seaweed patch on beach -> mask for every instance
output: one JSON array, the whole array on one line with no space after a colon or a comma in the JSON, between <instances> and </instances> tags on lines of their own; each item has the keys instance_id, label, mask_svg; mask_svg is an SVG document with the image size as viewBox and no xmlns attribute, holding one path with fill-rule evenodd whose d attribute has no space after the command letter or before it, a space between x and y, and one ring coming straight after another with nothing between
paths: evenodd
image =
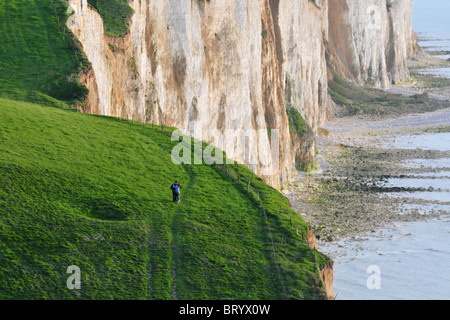
<instances>
[{"instance_id":1,"label":"seaweed patch on beach","mask_svg":"<svg viewBox=\"0 0 450 320\"><path fill-rule=\"evenodd\" d=\"M345 130L339 124L329 125L326 131L334 133L326 136L317 136L317 143L320 156L318 160L322 170L311 174L299 173L287 193L293 205L302 215L305 220L313 226L313 230L318 240L322 245L342 239L375 232L379 229L400 221L416 221L439 217L450 212L438 208L450 208L450 202L426 200L415 197L401 197L396 195L445 191L438 188L409 185L403 186L390 186L387 182L398 179L438 179L450 174L450 168L435 168L431 166L409 167L404 163L418 159L423 159L425 163L450 158L450 151L392 148L382 145L400 135L445 133L450 131L449 125L435 124L434 119L446 119L450 115L450 111L439 111L434 116L424 117L422 126L408 126L411 117L398 118L395 126L388 126L389 120L376 122L359 120ZM434 207L425 213L417 209L426 206ZM340 129L339 134L335 134L338 126Z\"/></svg>"}]
</instances>

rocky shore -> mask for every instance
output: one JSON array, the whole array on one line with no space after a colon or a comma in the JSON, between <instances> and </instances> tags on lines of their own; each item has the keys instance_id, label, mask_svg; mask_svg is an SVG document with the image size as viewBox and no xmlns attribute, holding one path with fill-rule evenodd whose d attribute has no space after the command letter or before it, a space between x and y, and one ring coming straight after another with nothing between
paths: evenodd
<instances>
[{"instance_id":1,"label":"rocky shore","mask_svg":"<svg viewBox=\"0 0 450 320\"><path fill-rule=\"evenodd\" d=\"M435 98L440 98L446 100L450 99L450 75L447 77L441 76L439 70L450 70L450 59L444 59L435 55L450 55L449 51L442 52L436 51L428 51L425 59L410 61L409 60L410 80L399 85L388 91L392 92L399 91L408 94L408 92L417 93L422 93L427 92Z\"/></svg>"},{"instance_id":2,"label":"rocky shore","mask_svg":"<svg viewBox=\"0 0 450 320\"><path fill-rule=\"evenodd\" d=\"M416 167L405 167L404 162L413 159L433 159L450 158L450 151L439 151L416 149L387 149L382 147L382 143L393 139L396 135L450 132L450 108L422 114L411 114L406 116L375 121L358 117L344 117L327 123L320 131L321 135L317 137L319 171L311 173L298 173L285 194L304 219L311 224L318 241L319 247L342 239L350 239L366 234L374 233L379 229L400 221L415 221L439 217L450 213L433 208L433 204L450 206L450 200L446 203L419 199L388 196L404 192L426 192L447 191L433 188L393 187L386 186L387 179L423 178L423 172L431 173L441 171L450 173L450 168ZM416 208L424 206L432 206L425 215Z\"/></svg>"}]
</instances>

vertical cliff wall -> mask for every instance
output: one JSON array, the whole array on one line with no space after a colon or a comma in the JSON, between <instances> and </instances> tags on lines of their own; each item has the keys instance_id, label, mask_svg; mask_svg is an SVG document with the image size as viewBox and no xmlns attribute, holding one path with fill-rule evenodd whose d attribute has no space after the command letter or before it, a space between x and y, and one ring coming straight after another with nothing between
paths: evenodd
<instances>
[{"instance_id":1,"label":"vertical cliff wall","mask_svg":"<svg viewBox=\"0 0 450 320\"><path fill-rule=\"evenodd\" d=\"M329 40L328 44L329 56L329 63L332 69L339 74L360 84L368 84L381 88L388 88L393 84L403 81L409 77L409 72L407 66L407 61L414 56L417 47L412 27L412 16L413 0L328 0L329 10Z\"/></svg>"},{"instance_id":2,"label":"vertical cliff wall","mask_svg":"<svg viewBox=\"0 0 450 320\"><path fill-rule=\"evenodd\" d=\"M320 7L309 1L280 1L280 16L279 23L283 40L282 43L284 58L283 76L286 84L286 103L299 111L311 127L315 130L319 124L326 120L328 99L327 90L327 74L324 41L328 36L327 2L323 1Z\"/></svg>"},{"instance_id":3,"label":"vertical cliff wall","mask_svg":"<svg viewBox=\"0 0 450 320\"><path fill-rule=\"evenodd\" d=\"M314 158L314 141L310 135L299 136L290 129L286 108L296 109L313 133L329 114L332 103L327 92L327 67L361 84L367 82L383 87L407 77L406 60L410 54L412 33L411 18L412 0L370 0L366 1L346 0L313 1L309 0L210 0L136 0L128 2L134 11L129 24L129 33L119 38L104 36L102 17L84 0L68 0L74 12L67 25L80 41L86 54L92 65L92 69L81 75L81 81L91 90L83 108L85 112L116 116L178 127L184 132L224 149L229 157L246 164L277 189L288 183L296 165L304 160ZM367 26L368 18L380 20L380 28ZM272 141L271 136L275 131L277 139Z\"/></svg>"},{"instance_id":4,"label":"vertical cliff wall","mask_svg":"<svg viewBox=\"0 0 450 320\"><path fill-rule=\"evenodd\" d=\"M311 73L315 79L322 78L326 71L322 60L319 64L312 61L324 51L317 40L313 50L295 43L300 37L295 33L303 27L304 20L300 18L286 6L286 2L274 0L229 1L225 0L205 1L151 1L137 0L128 2L134 11L130 24L129 32L123 37L115 38L104 36L101 16L83 0L69 0L75 12L67 24L81 42L88 58L92 64L92 71L82 75L82 80L91 90L84 108L86 112L133 118L138 120L175 126L192 135L224 149L229 157L245 163L272 185L278 188L287 183L295 167L295 150L300 144L292 143L286 111L285 88L286 81L298 93L292 103L301 113L312 127L316 127L318 119L324 119L317 91L319 80L314 80L315 93L309 91ZM291 2L300 4L297 12L308 18L308 14L302 9L321 11L310 0ZM296 26L290 32L290 39L283 33L288 27L283 24L287 19L295 19ZM304 62L290 64L292 55L299 57L305 55ZM278 131L278 143L271 144L271 131ZM316 13L310 20L310 24L321 15ZM273 152L279 156L274 163L272 156ZM323 85L321 96L327 93Z\"/></svg>"}]
</instances>

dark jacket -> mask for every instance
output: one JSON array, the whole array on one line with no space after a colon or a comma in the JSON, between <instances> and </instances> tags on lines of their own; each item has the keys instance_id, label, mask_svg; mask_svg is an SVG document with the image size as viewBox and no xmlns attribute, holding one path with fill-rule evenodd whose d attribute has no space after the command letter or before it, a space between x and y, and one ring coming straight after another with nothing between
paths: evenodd
<instances>
[{"instance_id":1,"label":"dark jacket","mask_svg":"<svg viewBox=\"0 0 450 320\"><path fill-rule=\"evenodd\" d=\"M178 183L174 183L171 185L171 189L174 194L175 192L175 188L176 190L175 186L179 186L178 187L179 192L181 189L181 185Z\"/></svg>"}]
</instances>

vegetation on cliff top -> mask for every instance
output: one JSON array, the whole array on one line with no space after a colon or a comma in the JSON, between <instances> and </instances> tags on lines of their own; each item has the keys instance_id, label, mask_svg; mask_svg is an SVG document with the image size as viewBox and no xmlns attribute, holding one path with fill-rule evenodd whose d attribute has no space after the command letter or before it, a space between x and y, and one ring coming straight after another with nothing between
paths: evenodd
<instances>
[{"instance_id":1,"label":"vegetation on cliff top","mask_svg":"<svg viewBox=\"0 0 450 320\"><path fill-rule=\"evenodd\" d=\"M42 104L62 106L64 102L73 103L78 100L83 100L87 93L87 88L77 81L78 73L90 64L83 53L77 45L77 41L66 26L68 4L62 0L44 0L40 1L18 0L11 0L0 3L1 38L0 55L0 96L37 102Z\"/></svg>"},{"instance_id":2,"label":"vegetation on cliff top","mask_svg":"<svg viewBox=\"0 0 450 320\"><path fill-rule=\"evenodd\" d=\"M129 5L127 0L88 0L88 2L92 7L96 9L101 16L103 20L105 34L109 36L121 36L125 34L128 30L128 21L130 17L133 13L133 9Z\"/></svg>"},{"instance_id":3,"label":"vegetation on cliff top","mask_svg":"<svg viewBox=\"0 0 450 320\"><path fill-rule=\"evenodd\" d=\"M171 160L171 151L177 143L172 141L169 130L146 128L113 118L81 114L0 98L1 139L0 167L0 299L7 299L185 299L260 299L323 298L323 289L318 270L331 262L328 258L307 246L306 239L308 226L290 206L288 199L253 175L250 191L247 195L247 183L252 171L241 165L174 165ZM68 290L66 268L77 264L81 270L81 290ZM175 178L182 183L182 204L173 204L169 187ZM267 222L257 194L263 199Z\"/></svg>"}]
</instances>

